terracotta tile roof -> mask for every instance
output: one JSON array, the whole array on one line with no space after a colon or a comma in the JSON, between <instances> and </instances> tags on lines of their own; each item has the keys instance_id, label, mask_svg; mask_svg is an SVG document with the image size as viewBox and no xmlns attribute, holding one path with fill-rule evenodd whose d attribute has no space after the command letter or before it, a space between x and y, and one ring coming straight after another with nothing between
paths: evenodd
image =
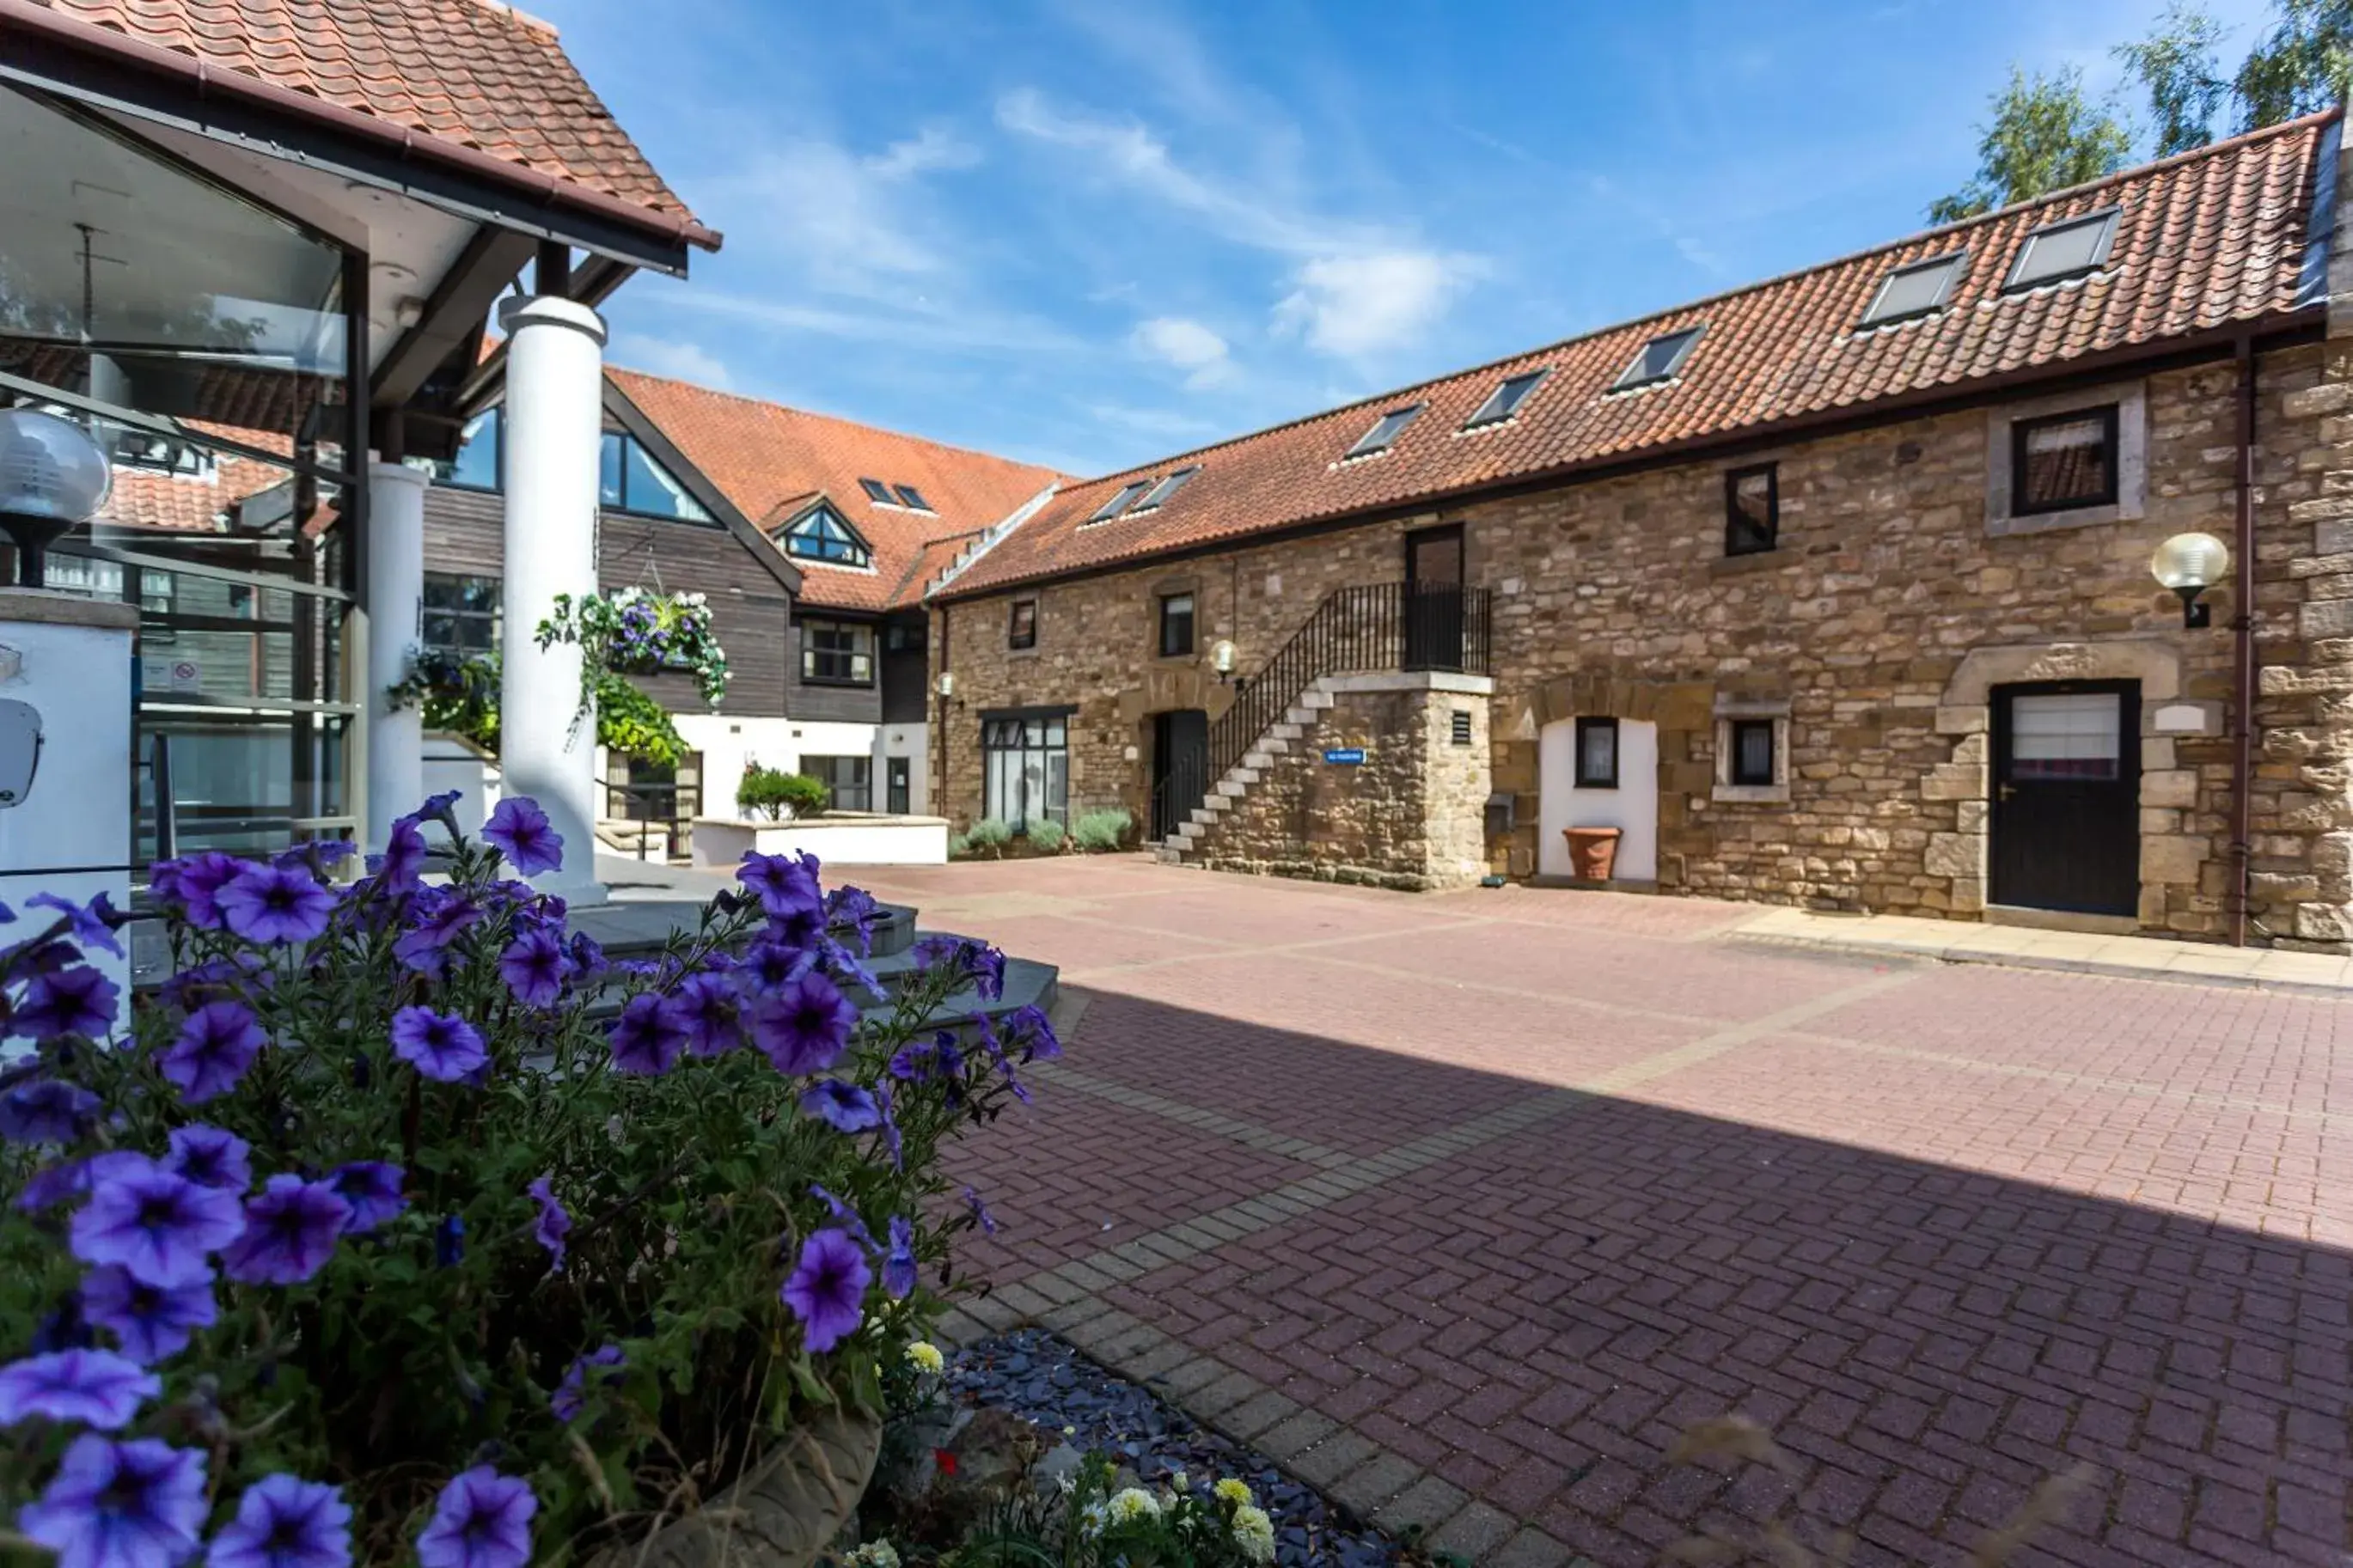
<instances>
[{"instance_id":1,"label":"terracotta tile roof","mask_svg":"<svg viewBox=\"0 0 2353 1568\"><path fill-rule=\"evenodd\" d=\"M878 610L919 603L923 589L955 553L944 542L953 535L970 535L1007 517L1064 476L1044 468L633 371L612 367L607 373L614 384L749 518L771 533L823 496L873 550L874 570L856 571L797 559L804 574L802 602L839 608ZM872 504L859 483L866 478L913 488L934 509L930 512Z\"/></svg>"},{"instance_id":2,"label":"terracotta tile roof","mask_svg":"<svg viewBox=\"0 0 2353 1568\"><path fill-rule=\"evenodd\" d=\"M116 526L188 531L220 531L226 528L228 509L293 477L288 469L233 454L217 454L204 474L177 474L121 463L114 465L110 495L97 520ZM191 421L190 427L264 448L291 454L291 439L269 432Z\"/></svg>"},{"instance_id":3,"label":"terracotta tile roof","mask_svg":"<svg viewBox=\"0 0 2353 1568\"><path fill-rule=\"evenodd\" d=\"M2332 110L1705 300L1068 489L1001 540L942 590L948 598L1038 578L1109 566L1250 534L1472 491L1490 485L1620 462L1898 398L1941 395L2018 372L2062 371L2080 360L2286 314L2297 309L2317 150L2337 114ZM2002 289L2023 235L2045 223L2112 206L2122 209L2109 261L2091 277L2010 294ZM1863 331L1857 326L1890 268L1967 247L1966 275L1937 313ZM1620 394L1610 389L1649 340L1695 325L1704 330L1674 379ZM1161 509L1091 526L1086 521L1122 485L1194 463L1202 469ZM1459 429L1505 376L1538 368L1550 373L1510 421L1462 435ZM1428 405L1384 455L1340 460L1385 410Z\"/></svg>"},{"instance_id":4,"label":"terracotta tile roof","mask_svg":"<svg viewBox=\"0 0 2353 1568\"><path fill-rule=\"evenodd\" d=\"M719 237L699 226L565 55L554 26L491 0L37 0L48 12L191 58L215 73L225 71L559 182L613 203L695 243L715 246Z\"/></svg>"}]
</instances>

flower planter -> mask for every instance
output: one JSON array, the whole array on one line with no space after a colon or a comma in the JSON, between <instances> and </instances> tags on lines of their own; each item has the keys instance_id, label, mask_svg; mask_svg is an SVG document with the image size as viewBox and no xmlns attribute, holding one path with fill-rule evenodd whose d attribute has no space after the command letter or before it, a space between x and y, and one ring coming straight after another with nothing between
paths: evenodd
<instances>
[{"instance_id":1,"label":"flower planter","mask_svg":"<svg viewBox=\"0 0 2353 1568\"><path fill-rule=\"evenodd\" d=\"M1563 828L1570 858L1573 875L1580 880L1603 881L1610 880L1622 830L1617 827L1586 826Z\"/></svg>"},{"instance_id":2,"label":"flower planter","mask_svg":"<svg viewBox=\"0 0 2353 1568\"><path fill-rule=\"evenodd\" d=\"M947 863L948 824L945 818L864 813L829 812L817 816L782 820L755 820L702 817L694 821L691 850L695 865L732 869L748 850L771 855L791 855L806 850L825 865L936 865Z\"/></svg>"}]
</instances>

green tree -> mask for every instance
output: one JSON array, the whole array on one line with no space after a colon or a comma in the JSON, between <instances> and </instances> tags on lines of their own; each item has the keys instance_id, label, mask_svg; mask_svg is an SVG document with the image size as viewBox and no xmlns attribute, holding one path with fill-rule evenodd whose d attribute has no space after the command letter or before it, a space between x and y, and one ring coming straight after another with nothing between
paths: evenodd
<instances>
[{"instance_id":1,"label":"green tree","mask_svg":"<svg viewBox=\"0 0 2353 1568\"><path fill-rule=\"evenodd\" d=\"M2070 68L2046 77L2039 72L2031 78L2013 66L2010 86L1993 97L1991 120L1981 127L1978 172L1959 190L1931 204L1928 216L1933 223L1950 222L2112 174L2126 163L2132 139L2113 115L2085 99L2080 69Z\"/></svg>"},{"instance_id":2,"label":"green tree","mask_svg":"<svg viewBox=\"0 0 2353 1568\"><path fill-rule=\"evenodd\" d=\"M2252 130L2329 107L2343 100L2353 84L2353 0L2278 0L2278 22L2249 52L2232 86L2242 110L2241 130Z\"/></svg>"},{"instance_id":3,"label":"green tree","mask_svg":"<svg viewBox=\"0 0 2353 1568\"><path fill-rule=\"evenodd\" d=\"M2131 77L2137 79L2147 95L2156 135L2155 153L2161 158L2200 146L2212 140L2214 118L2232 88L2221 75L2218 49L2223 30L2210 14L2194 5L2174 0L2158 26L2142 41L2119 46L2113 51Z\"/></svg>"}]
</instances>

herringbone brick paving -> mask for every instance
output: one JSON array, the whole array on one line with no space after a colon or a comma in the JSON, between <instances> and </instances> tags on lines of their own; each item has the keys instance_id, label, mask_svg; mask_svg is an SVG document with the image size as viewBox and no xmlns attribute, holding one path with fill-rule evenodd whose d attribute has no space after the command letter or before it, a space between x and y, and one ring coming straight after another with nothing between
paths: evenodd
<instances>
[{"instance_id":1,"label":"herringbone brick paving","mask_svg":"<svg viewBox=\"0 0 2353 1568\"><path fill-rule=\"evenodd\" d=\"M1001 1286L1068 1283L1070 1259L1101 1261L1101 1300L1213 1364L1184 1380L1209 1404L1221 1368L1356 1435L1324 1444L1335 1491L1382 1495L1417 1474L1441 1513L1528 1525L1493 1560L1651 1563L1664 1546L1710 1521L1767 1518L1794 1501L1815 1531L1857 1531L1857 1563L1953 1563L2053 1470L2088 1464L2094 1491L2024 1560L2076 1563L2347 1563L2353 1418L2353 1004L2242 988L1862 962L1722 941L1746 911L1718 903L1510 890L1436 899L1225 878L1118 861L1015 862L875 874L877 892L923 905L926 921L1057 962L1088 1005L1063 1076L1041 1075L1038 1104L957 1156L1005 1225L965 1265ZM1668 1464L1663 1455L1686 1422L1729 1409L1763 1420L1806 1468L1800 1478Z\"/></svg>"}]
</instances>

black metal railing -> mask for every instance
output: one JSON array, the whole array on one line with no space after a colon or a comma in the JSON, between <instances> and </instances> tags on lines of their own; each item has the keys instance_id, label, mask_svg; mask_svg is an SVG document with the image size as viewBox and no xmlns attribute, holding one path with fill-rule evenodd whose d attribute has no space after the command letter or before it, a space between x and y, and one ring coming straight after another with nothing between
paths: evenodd
<instances>
[{"instance_id":1,"label":"black metal railing","mask_svg":"<svg viewBox=\"0 0 2353 1568\"><path fill-rule=\"evenodd\" d=\"M607 779L598 781L607 793L607 822L628 822L635 830L638 859L649 859L649 849L658 831L665 847L664 860L681 859L687 852L691 818L700 813L700 785L670 783L636 783Z\"/></svg>"},{"instance_id":2,"label":"black metal railing","mask_svg":"<svg viewBox=\"0 0 2353 1568\"><path fill-rule=\"evenodd\" d=\"M1286 643L1252 675L1237 680L1235 701L1210 726L1202 752L1159 761L1151 812L1155 837L1166 838L1190 816L1210 787L1250 752L1314 680L1328 675L1386 670L1489 673L1491 654L1492 593L1488 589L1452 584L1401 582L1342 587L1330 594Z\"/></svg>"}]
</instances>

